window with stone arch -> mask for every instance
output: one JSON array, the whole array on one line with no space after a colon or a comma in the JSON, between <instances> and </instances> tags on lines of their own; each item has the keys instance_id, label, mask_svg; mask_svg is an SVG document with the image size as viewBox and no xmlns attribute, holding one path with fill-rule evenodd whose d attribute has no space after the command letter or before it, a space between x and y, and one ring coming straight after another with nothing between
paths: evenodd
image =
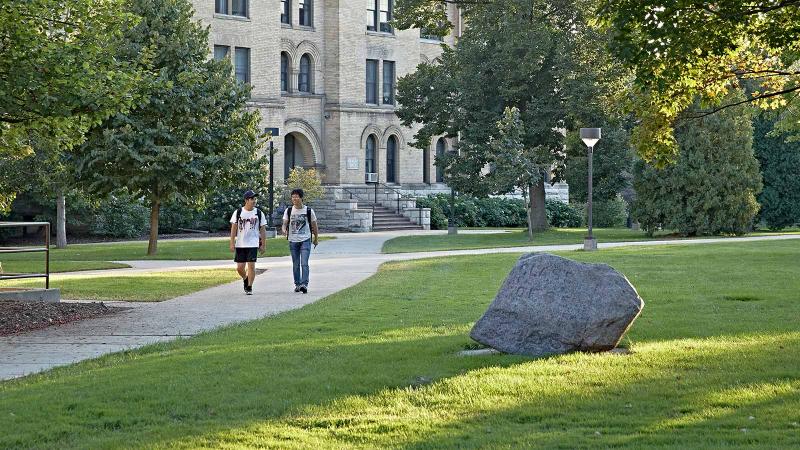
<instances>
[{"instance_id":1,"label":"window with stone arch","mask_svg":"<svg viewBox=\"0 0 800 450\"><path fill-rule=\"evenodd\" d=\"M300 61L298 79L298 91L302 92L311 93L313 88L312 70L313 68L311 58L308 54L304 54L301 58Z\"/></svg>"},{"instance_id":2,"label":"window with stone arch","mask_svg":"<svg viewBox=\"0 0 800 450\"><path fill-rule=\"evenodd\" d=\"M435 160L436 168L436 183L444 183L444 169L441 163L441 159L444 155L446 150L446 143L444 138L439 138L436 144L436 162Z\"/></svg>"},{"instance_id":3,"label":"window with stone arch","mask_svg":"<svg viewBox=\"0 0 800 450\"><path fill-rule=\"evenodd\" d=\"M366 173L376 173L376 166L375 162L376 150L376 139L375 135L368 135L366 142L365 167Z\"/></svg>"},{"instance_id":4,"label":"window with stone arch","mask_svg":"<svg viewBox=\"0 0 800 450\"><path fill-rule=\"evenodd\" d=\"M397 183L398 155L398 151L397 138L393 135L389 137L387 144L386 176L386 183Z\"/></svg>"},{"instance_id":5,"label":"window with stone arch","mask_svg":"<svg viewBox=\"0 0 800 450\"><path fill-rule=\"evenodd\" d=\"M281 73L280 71L281 91L283 92L289 92L289 58L287 52L281 52Z\"/></svg>"}]
</instances>

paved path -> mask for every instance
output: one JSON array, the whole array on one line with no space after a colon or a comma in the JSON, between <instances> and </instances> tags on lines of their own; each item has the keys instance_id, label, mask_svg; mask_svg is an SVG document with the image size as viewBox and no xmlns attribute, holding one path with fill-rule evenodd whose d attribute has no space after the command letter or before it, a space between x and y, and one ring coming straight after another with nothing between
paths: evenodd
<instances>
[{"instance_id":1,"label":"paved path","mask_svg":"<svg viewBox=\"0 0 800 450\"><path fill-rule=\"evenodd\" d=\"M239 281L159 303L141 303L107 302L112 306L130 306L129 311L8 337L0 337L0 380L14 378L110 353L192 335L237 322L253 320L298 308L353 285L371 276L383 262L455 255L570 250L582 248L581 244L397 254L379 254L383 242L402 233L380 233L340 235L338 239L322 242L312 257L310 293L305 295L292 292L291 263L289 257L262 259L256 267L268 270L256 278L253 296L245 296ZM116 272L129 273L216 267L234 268L230 261L128 261L133 268L99 272L105 274ZM609 243L601 243L598 247L642 246L793 239L799 239L800 235L784 235L728 239L704 239Z\"/></svg>"}]
</instances>

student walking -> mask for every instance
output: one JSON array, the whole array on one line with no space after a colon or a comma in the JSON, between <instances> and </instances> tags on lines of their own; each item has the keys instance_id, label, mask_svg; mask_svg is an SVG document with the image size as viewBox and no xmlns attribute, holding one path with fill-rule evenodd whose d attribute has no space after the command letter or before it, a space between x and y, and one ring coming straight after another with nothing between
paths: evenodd
<instances>
[{"instance_id":1,"label":"student walking","mask_svg":"<svg viewBox=\"0 0 800 450\"><path fill-rule=\"evenodd\" d=\"M308 263L312 242L315 248L318 243L318 228L317 219L313 209L303 204L304 193L302 189L294 189L291 193L292 206L284 212L282 229L288 240L293 264L294 291L306 294L308 290L309 278L309 267Z\"/></svg>"},{"instance_id":2,"label":"student walking","mask_svg":"<svg viewBox=\"0 0 800 450\"><path fill-rule=\"evenodd\" d=\"M244 205L236 210L231 217L230 251L235 252L234 260L237 264L237 271L243 281L245 295L252 295L252 288L255 277L255 265L259 249L262 257L265 253L266 247L266 218L256 205L258 194L248 189L244 194Z\"/></svg>"}]
</instances>

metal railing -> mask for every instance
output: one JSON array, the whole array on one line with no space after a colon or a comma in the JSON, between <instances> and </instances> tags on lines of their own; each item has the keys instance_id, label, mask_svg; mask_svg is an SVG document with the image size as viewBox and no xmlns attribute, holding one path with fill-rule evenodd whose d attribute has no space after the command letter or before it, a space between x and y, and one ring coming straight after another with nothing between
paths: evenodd
<instances>
[{"instance_id":1,"label":"metal railing","mask_svg":"<svg viewBox=\"0 0 800 450\"><path fill-rule=\"evenodd\" d=\"M35 226L43 227L44 241L44 247L0 247L0 254L13 253L45 252L45 273L6 273L0 272L0 280L9 279L40 278L45 278L45 288L49 290L50 266L50 222L0 222L0 228L24 227Z\"/></svg>"}]
</instances>

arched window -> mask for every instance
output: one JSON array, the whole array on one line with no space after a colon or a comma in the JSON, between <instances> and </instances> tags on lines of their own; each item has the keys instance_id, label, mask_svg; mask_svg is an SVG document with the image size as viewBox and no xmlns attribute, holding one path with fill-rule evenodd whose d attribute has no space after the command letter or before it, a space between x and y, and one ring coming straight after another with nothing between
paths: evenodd
<instances>
[{"instance_id":1,"label":"arched window","mask_svg":"<svg viewBox=\"0 0 800 450\"><path fill-rule=\"evenodd\" d=\"M311 93L311 60L308 54L304 54L300 60L300 67L298 81L298 90L301 92Z\"/></svg>"},{"instance_id":2,"label":"arched window","mask_svg":"<svg viewBox=\"0 0 800 450\"><path fill-rule=\"evenodd\" d=\"M390 136L387 142L387 149L386 172L386 181L389 183L397 183L397 178L396 174L397 170L397 141L394 136Z\"/></svg>"},{"instance_id":3,"label":"arched window","mask_svg":"<svg viewBox=\"0 0 800 450\"><path fill-rule=\"evenodd\" d=\"M444 172L443 167L441 164L440 159L444 156L446 148L445 138L441 138L437 141L436 148L436 182L440 183L444 182Z\"/></svg>"},{"instance_id":4,"label":"arched window","mask_svg":"<svg viewBox=\"0 0 800 450\"><path fill-rule=\"evenodd\" d=\"M365 167L366 173L376 173L375 157L376 151L376 139L374 135L370 135L367 139L366 144Z\"/></svg>"},{"instance_id":5,"label":"arched window","mask_svg":"<svg viewBox=\"0 0 800 450\"><path fill-rule=\"evenodd\" d=\"M288 92L289 82L289 59L287 53L283 52L281 54L281 71L280 75L281 85L281 92Z\"/></svg>"},{"instance_id":6,"label":"arched window","mask_svg":"<svg viewBox=\"0 0 800 450\"><path fill-rule=\"evenodd\" d=\"M427 184L431 184L430 175L430 150L431 149L427 148L423 150L423 182Z\"/></svg>"}]
</instances>

